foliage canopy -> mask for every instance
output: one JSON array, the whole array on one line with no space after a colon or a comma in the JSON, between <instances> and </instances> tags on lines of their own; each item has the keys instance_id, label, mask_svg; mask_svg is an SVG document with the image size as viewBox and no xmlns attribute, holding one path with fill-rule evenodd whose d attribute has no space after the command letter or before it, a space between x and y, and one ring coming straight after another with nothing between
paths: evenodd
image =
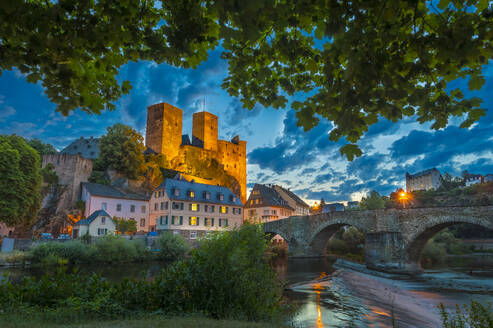
<instances>
[{"instance_id":1,"label":"foliage canopy","mask_svg":"<svg viewBox=\"0 0 493 328\"><path fill-rule=\"evenodd\" d=\"M140 176L144 173L144 157L143 152L145 148L142 136L130 127L119 123L107 128L107 134L101 137L100 144L100 151L98 160L98 166L106 168L110 167L123 174L129 178L134 179Z\"/></svg>"},{"instance_id":2,"label":"foliage canopy","mask_svg":"<svg viewBox=\"0 0 493 328\"><path fill-rule=\"evenodd\" d=\"M11 135L13 136L0 135L0 222L10 225L29 224L35 217L41 205L41 189L42 177L40 173L40 158L38 152L28 145L22 137Z\"/></svg>"},{"instance_id":3,"label":"foliage canopy","mask_svg":"<svg viewBox=\"0 0 493 328\"><path fill-rule=\"evenodd\" d=\"M385 206L385 200L377 191L373 190L370 194L365 197L362 197L362 198L359 205L362 210L368 210L383 209Z\"/></svg>"},{"instance_id":4,"label":"foliage canopy","mask_svg":"<svg viewBox=\"0 0 493 328\"><path fill-rule=\"evenodd\" d=\"M181 67L195 67L208 58L208 51L219 47L230 68L222 86L233 96L240 97L245 107L252 109L256 103L279 108L287 105L287 96L306 92L306 98L290 104L297 112L298 124L308 130L316 126L321 118L331 120L335 126L330 133L330 140L346 139L349 143L340 149L349 159L362 154L356 143L366 131L382 117L395 121L415 115L420 123L431 121L433 130L446 126L450 116L467 115L461 126L468 127L486 113L480 107L481 100L475 97L466 99L460 89L447 90L450 81L467 77L469 90L479 90L484 84L483 68L493 56L493 8L487 0L390 1L289 1L257 0L236 2L201 0L157 0L45 1L13 1L3 1L0 5L0 71L17 67L31 83L41 82L50 100L57 104L57 110L66 115L76 108L92 113L115 108L113 102L131 89L129 81L119 82L116 78L119 68L130 61L149 60Z\"/></svg>"}]
</instances>

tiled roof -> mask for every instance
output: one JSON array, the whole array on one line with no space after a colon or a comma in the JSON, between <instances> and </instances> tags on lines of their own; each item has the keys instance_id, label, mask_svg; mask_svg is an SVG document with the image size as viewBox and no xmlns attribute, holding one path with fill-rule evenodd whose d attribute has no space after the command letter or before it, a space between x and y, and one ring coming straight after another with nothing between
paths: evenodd
<instances>
[{"instance_id":1,"label":"tiled roof","mask_svg":"<svg viewBox=\"0 0 493 328\"><path fill-rule=\"evenodd\" d=\"M180 200L195 201L205 203L222 204L227 205L244 206L238 196L233 193L229 188L221 186L212 185L193 182L189 182L183 179L167 179L154 190L160 190L164 189L170 200ZM187 195L190 190L194 191L195 197L192 198ZM204 196L205 191L210 193L210 199L206 199ZM175 195L174 191L176 187L179 191L179 195ZM220 194L224 195L223 200L219 200L218 196ZM233 196L236 200L231 200Z\"/></svg>"},{"instance_id":2,"label":"tiled roof","mask_svg":"<svg viewBox=\"0 0 493 328\"><path fill-rule=\"evenodd\" d=\"M119 190L114 187L106 185L99 184L86 182L81 183L83 189L84 188L93 196L97 196L115 198L127 199L136 200L141 200L145 201L150 200L148 196L141 194L131 193L127 193Z\"/></svg>"},{"instance_id":3,"label":"tiled roof","mask_svg":"<svg viewBox=\"0 0 493 328\"><path fill-rule=\"evenodd\" d=\"M99 154L99 146L100 138L92 138L94 137L87 138L81 137L75 140L61 151L60 153L65 154L80 155L86 158L91 159L96 159Z\"/></svg>"},{"instance_id":4,"label":"tiled roof","mask_svg":"<svg viewBox=\"0 0 493 328\"><path fill-rule=\"evenodd\" d=\"M93 221L99 216L106 216L110 218L111 220L111 216L105 211L103 210L99 210L94 212L87 218L82 220L81 220L75 223L75 225L88 225Z\"/></svg>"},{"instance_id":5,"label":"tiled roof","mask_svg":"<svg viewBox=\"0 0 493 328\"><path fill-rule=\"evenodd\" d=\"M299 197L294 193L293 192L278 185L275 186L283 191L291 198L297 203L302 206L305 207L309 207L309 205L307 204Z\"/></svg>"},{"instance_id":6,"label":"tiled roof","mask_svg":"<svg viewBox=\"0 0 493 328\"><path fill-rule=\"evenodd\" d=\"M257 190L260 194L263 200L262 204L249 205L247 201L248 207L255 207L270 206L281 207L293 210L288 204L273 187L270 187L266 185L260 184L255 184L253 190Z\"/></svg>"}]
</instances>

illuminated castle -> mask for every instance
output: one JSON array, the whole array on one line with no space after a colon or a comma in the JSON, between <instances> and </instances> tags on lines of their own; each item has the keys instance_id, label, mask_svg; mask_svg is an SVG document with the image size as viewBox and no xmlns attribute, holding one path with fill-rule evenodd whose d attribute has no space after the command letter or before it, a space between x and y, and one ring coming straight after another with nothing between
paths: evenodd
<instances>
[{"instance_id":1,"label":"illuminated castle","mask_svg":"<svg viewBox=\"0 0 493 328\"><path fill-rule=\"evenodd\" d=\"M240 187L239 196L244 204L246 200L246 141L240 140L239 136L235 136L231 141L218 140L218 117L208 112L198 112L193 114L193 120L192 139L187 135L182 135L183 110L166 103L159 103L148 107L147 117L146 138L146 147L152 149L154 152L164 154L171 163L173 168L194 165L191 163L186 163L184 153L188 152L192 152L201 159L214 159L223 166L225 172L236 179Z\"/></svg>"}]
</instances>

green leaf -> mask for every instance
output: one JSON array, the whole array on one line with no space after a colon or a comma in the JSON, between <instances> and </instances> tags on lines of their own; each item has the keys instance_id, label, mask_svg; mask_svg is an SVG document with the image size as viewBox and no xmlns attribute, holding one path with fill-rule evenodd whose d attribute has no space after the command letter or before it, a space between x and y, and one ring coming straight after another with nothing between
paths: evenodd
<instances>
[{"instance_id":1,"label":"green leaf","mask_svg":"<svg viewBox=\"0 0 493 328\"><path fill-rule=\"evenodd\" d=\"M468 83L468 86L470 90L480 90L485 83L485 80L483 76L474 74L475 75L472 75Z\"/></svg>"},{"instance_id":2,"label":"green leaf","mask_svg":"<svg viewBox=\"0 0 493 328\"><path fill-rule=\"evenodd\" d=\"M342 147L341 147L339 151L340 151L341 155L345 155L346 157L349 161L353 161L354 157L360 157L362 154L362 152L360 148L355 144L348 144Z\"/></svg>"}]
</instances>

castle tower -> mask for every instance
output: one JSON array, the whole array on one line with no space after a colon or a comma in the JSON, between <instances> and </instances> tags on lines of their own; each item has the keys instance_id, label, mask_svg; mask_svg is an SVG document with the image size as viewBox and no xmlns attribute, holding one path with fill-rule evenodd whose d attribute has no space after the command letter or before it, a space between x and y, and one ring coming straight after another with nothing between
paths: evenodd
<instances>
[{"instance_id":1,"label":"castle tower","mask_svg":"<svg viewBox=\"0 0 493 328\"><path fill-rule=\"evenodd\" d=\"M180 109L164 102L158 104L152 105L148 107L147 117L146 138L146 147L150 148L156 152L159 153L165 154L168 160L170 160L178 155L180 151L180 147L182 140L182 127L183 111Z\"/></svg>"},{"instance_id":2,"label":"castle tower","mask_svg":"<svg viewBox=\"0 0 493 328\"><path fill-rule=\"evenodd\" d=\"M240 140L238 136L235 136L231 141L219 140L218 143L218 148L217 159L223 166L225 171L236 179L240 185L241 191L240 197L243 203L246 203L247 175L246 177L247 166L246 141Z\"/></svg>"},{"instance_id":3,"label":"castle tower","mask_svg":"<svg viewBox=\"0 0 493 328\"><path fill-rule=\"evenodd\" d=\"M206 150L217 151L218 147L218 117L208 112L202 111L204 112L198 112L193 114L193 126L192 133L193 137L200 139L203 143L203 148Z\"/></svg>"}]
</instances>

